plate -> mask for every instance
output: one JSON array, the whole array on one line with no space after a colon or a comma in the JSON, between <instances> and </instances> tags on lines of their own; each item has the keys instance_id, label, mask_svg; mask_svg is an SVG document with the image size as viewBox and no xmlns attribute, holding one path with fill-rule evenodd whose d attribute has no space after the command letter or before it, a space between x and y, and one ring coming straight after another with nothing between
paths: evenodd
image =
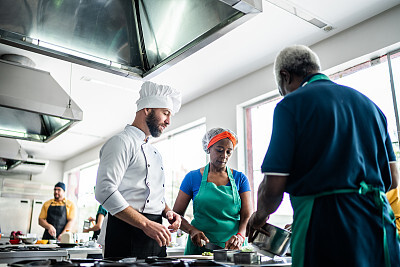
<instances>
[{"instance_id":1,"label":"plate","mask_svg":"<svg viewBox=\"0 0 400 267\"><path fill-rule=\"evenodd\" d=\"M55 243L62 248L71 248L76 246L79 244L73 243Z\"/></svg>"}]
</instances>

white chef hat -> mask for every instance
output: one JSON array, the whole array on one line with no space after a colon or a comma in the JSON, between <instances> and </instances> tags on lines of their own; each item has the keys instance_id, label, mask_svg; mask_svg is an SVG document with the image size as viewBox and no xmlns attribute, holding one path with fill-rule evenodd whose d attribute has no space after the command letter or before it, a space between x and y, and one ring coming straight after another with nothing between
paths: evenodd
<instances>
[{"instance_id":1,"label":"white chef hat","mask_svg":"<svg viewBox=\"0 0 400 267\"><path fill-rule=\"evenodd\" d=\"M153 82L147 81L142 84L140 92L139 91L140 97L136 102L137 106L137 111L146 108L166 108L170 110L173 115L178 112L181 106L181 93L177 90L171 87L166 85L161 85Z\"/></svg>"}]
</instances>

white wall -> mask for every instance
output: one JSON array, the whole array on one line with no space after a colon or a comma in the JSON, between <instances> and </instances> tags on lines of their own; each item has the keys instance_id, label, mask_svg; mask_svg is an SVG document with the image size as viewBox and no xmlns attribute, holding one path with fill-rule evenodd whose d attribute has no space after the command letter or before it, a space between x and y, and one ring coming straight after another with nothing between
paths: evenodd
<instances>
[{"instance_id":1,"label":"white wall","mask_svg":"<svg viewBox=\"0 0 400 267\"><path fill-rule=\"evenodd\" d=\"M320 57L323 69L345 68L349 64L360 62L373 58L400 47L400 5L387 11L318 43L310 47L317 52ZM238 105L251 100L276 89L272 71L272 62L266 62L266 67L243 77L212 92L197 99L183 105L179 113L173 117L171 126L167 130L172 130L205 116L207 129L214 127L226 127L237 131L238 128L236 116L236 110ZM64 172L77 167L81 164L93 161L98 159L98 152L101 146L99 146L65 161ZM243 164L238 164L238 156L235 154L230 161L230 167L237 168ZM243 135L238 141L244 143ZM246 170L240 168L241 172Z\"/></svg>"},{"instance_id":2,"label":"white wall","mask_svg":"<svg viewBox=\"0 0 400 267\"><path fill-rule=\"evenodd\" d=\"M50 161L46 169L43 173L34 175L24 174L0 174L0 179L3 178L11 178L15 179L28 180L37 182L41 182L45 184L55 184L63 179L63 171L64 163L60 161Z\"/></svg>"}]
</instances>

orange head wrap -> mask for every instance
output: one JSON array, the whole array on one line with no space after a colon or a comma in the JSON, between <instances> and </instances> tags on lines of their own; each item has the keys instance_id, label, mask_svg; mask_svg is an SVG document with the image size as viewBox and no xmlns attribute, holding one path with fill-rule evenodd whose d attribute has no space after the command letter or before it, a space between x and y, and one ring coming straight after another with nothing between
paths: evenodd
<instances>
[{"instance_id":1,"label":"orange head wrap","mask_svg":"<svg viewBox=\"0 0 400 267\"><path fill-rule=\"evenodd\" d=\"M207 147L208 148L209 148L217 142L223 139L227 138L232 141L234 148L236 145L236 139L232 134L227 131L221 132L223 133L218 134L211 139Z\"/></svg>"}]
</instances>

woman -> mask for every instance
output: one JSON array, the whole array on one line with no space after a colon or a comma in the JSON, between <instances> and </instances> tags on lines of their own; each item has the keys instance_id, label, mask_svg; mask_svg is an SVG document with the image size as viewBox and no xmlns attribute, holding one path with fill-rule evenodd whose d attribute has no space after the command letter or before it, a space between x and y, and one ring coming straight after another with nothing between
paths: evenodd
<instances>
[{"instance_id":1,"label":"woman","mask_svg":"<svg viewBox=\"0 0 400 267\"><path fill-rule=\"evenodd\" d=\"M102 205L99 205L99 207L96 215L96 219L95 219L91 217L88 219L90 223L95 222L94 226L83 230L84 234L86 232L94 231L93 235L92 240L96 239L97 241L98 236L100 233L103 222L104 219L107 214L108 213L106 209L104 209Z\"/></svg>"},{"instance_id":2,"label":"woman","mask_svg":"<svg viewBox=\"0 0 400 267\"><path fill-rule=\"evenodd\" d=\"M246 225L252 211L251 202L250 186L247 177L242 173L227 167L226 165L237 143L237 138L234 132L227 129L217 128L213 128L206 133L203 138L203 148L206 153L210 154L210 163L199 169L189 172L185 177L181 185L173 210L182 216L182 220L181 229L190 235L185 251L185 255L200 254L208 250L205 248L204 244L209 242L228 249L240 249L245 239ZM193 200L194 218L190 224L183 216L191 199Z\"/></svg>"}]
</instances>

